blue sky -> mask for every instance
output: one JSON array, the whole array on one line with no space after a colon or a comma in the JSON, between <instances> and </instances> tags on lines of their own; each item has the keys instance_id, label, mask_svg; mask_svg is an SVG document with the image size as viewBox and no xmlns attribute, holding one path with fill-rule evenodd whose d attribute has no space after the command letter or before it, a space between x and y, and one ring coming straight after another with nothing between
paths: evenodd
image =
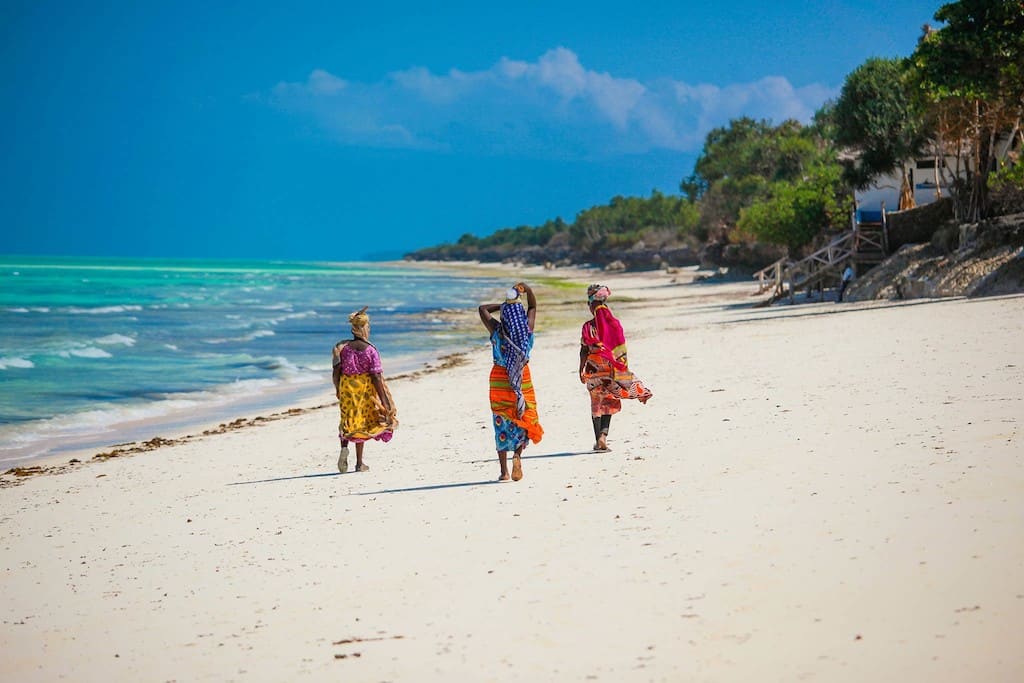
<instances>
[{"instance_id":1,"label":"blue sky","mask_svg":"<svg viewBox=\"0 0 1024 683\"><path fill-rule=\"evenodd\" d=\"M827 98L836 96L846 74L871 56L907 56L940 2L747 2L715 3L621 2L415 3L291 2L64 2L8 0L0 4L0 254L214 257L350 260L397 256L416 248L561 216L570 222L579 211L619 195L677 194L680 179L689 174L708 130L738 116L806 121Z\"/></svg>"}]
</instances>

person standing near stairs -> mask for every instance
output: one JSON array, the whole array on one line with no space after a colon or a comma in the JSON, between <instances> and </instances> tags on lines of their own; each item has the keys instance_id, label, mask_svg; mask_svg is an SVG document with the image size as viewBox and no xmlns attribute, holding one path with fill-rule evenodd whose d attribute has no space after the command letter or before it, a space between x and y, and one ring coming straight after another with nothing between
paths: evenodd
<instances>
[{"instance_id":1,"label":"person standing near stairs","mask_svg":"<svg viewBox=\"0 0 1024 683\"><path fill-rule=\"evenodd\" d=\"M853 268L852 262L847 262L846 268L842 272L840 285L837 297L837 302L842 302L845 290L855 277L855 272Z\"/></svg>"}]
</instances>

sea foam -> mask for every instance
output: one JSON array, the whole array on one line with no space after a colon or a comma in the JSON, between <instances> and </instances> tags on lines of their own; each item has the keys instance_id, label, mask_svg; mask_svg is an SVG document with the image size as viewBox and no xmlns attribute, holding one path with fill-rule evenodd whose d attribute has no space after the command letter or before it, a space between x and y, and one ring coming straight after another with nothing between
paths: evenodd
<instances>
[{"instance_id":1,"label":"sea foam","mask_svg":"<svg viewBox=\"0 0 1024 683\"><path fill-rule=\"evenodd\" d=\"M0 359L0 370L4 370L9 368L30 369L35 367L34 363L30 360L16 357L4 357Z\"/></svg>"},{"instance_id":2,"label":"sea foam","mask_svg":"<svg viewBox=\"0 0 1024 683\"><path fill-rule=\"evenodd\" d=\"M136 342L135 338L115 333L96 339L95 338L95 343L106 345L115 345L134 346Z\"/></svg>"}]
</instances>

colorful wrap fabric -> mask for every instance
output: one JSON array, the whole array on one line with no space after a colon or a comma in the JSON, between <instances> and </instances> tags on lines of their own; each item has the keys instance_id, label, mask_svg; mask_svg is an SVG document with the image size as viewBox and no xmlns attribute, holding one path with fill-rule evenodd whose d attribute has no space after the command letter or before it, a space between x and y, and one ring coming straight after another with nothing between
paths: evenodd
<instances>
[{"instance_id":1,"label":"colorful wrap fabric","mask_svg":"<svg viewBox=\"0 0 1024 683\"><path fill-rule=\"evenodd\" d=\"M500 337L500 352L505 361L509 383L516 396L517 417L522 417L527 407L522 388L524 370L529 360L532 333L529 328L527 312L519 301L511 303L507 302L501 305L498 329Z\"/></svg>"},{"instance_id":2,"label":"colorful wrap fabric","mask_svg":"<svg viewBox=\"0 0 1024 683\"><path fill-rule=\"evenodd\" d=\"M593 349L605 357L617 370L625 370L627 365L617 359L627 356L626 341L623 329L620 323L614 316L606 305L602 304L594 309L594 318L583 325L581 336L583 344Z\"/></svg>"},{"instance_id":3,"label":"colorful wrap fabric","mask_svg":"<svg viewBox=\"0 0 1024 683\"><path fill-rule=\"evenodd\" d=\"M592 417L599 417L603 415L613 415L621 411L622 405L621 400L616 389L617 385L613 384L615 369L607 359L598 353L588 355L584 368L584 374L583 378L591 401L591 411Z\"/></svg>"},{"instance_id":4,"label":"colorful wrap fabric","mask_svg":"<svg viewBox=\"0 0 1024 683\"><path fill-rule=\"evenodd\" d=\"M598 284L593 284L588 287L587 293L588 297L588 302L592 302L596 301L603 302L607 300L610 296L610 289L606 286Z\"/></svg>"},{"instance_id":5,"label":"colorful wrap fabric","mask_svg":"<svg viewBox=\"0 0 1024 683\"><path fill-rule=\"evenodd\" d=\"M602 354L590 353L585 361L583 378L591 399L592 417L615 414L621 410L621 399L637 399L643 404L654 395L632 372L615 368Z\"/></svg>"},{"instance_id":6,"label":"colorful wrap fabric","mask_svg":"<svg viewBox=\"0 0 1024 683\"><path fill-rule=\"evenodd\" d=\"M654 395L628 368L625 337L621 325L606 306L600 305L595 310L595 319L585 322L581 331L581 343L588 349L583 371L583 378L591 399L592 416L610 415L621 411L621 399L637 399L643 404Z\"/></svg>"},{"instance_id":7,"label":"colorful wrap fabric","mask_svg":"<svg viewBox=\"0 0 1024 683\"><path fill-rule=\"evenodd\" d=\"M521 391L518 395L512 388L506 368L496 364L492 366L489 378L489 396L494 425L496 446L498 450L514 450L521 446L525 446L527 438L535 443L539 443L543 436L543 429L539 421L534 388L528 364L524 365L521 372ZM525 408L520 415L517 407L518 399L521 394L524 400ZM515 431L512 426L518 427L522 434Z\"/></svg>"},{"instance_id":8,"label":"colorful wrap fabric","mask_svg":"<svg viewBox=\"0 0 1024 683\"><path fill-rule=\"evenodd\" d=\"M367 307L363 307L360 311L349 314L349 321L352 333L355 338L364 339L368 338L369 317L366 313Z\"/></svg>"},{"instance_id":9,"label":"colorful wrap fabric","mask_svg":"<svg viewBox=\"0 0 1024 683\"><path fill-rule=\"evenodd\" d=\"M526 430L511 420L498 415L492 415L492 425L494 429L495 447L497 451L517 451L526 446L528 441Z\"/></svg>"},{"instance_id":10,"label":"colorful wrap fabric","mask_svg":"<svg viewBox=\"0 0 1024 683\"><path fill-rule=\"evenodd\" d=\"M372 375L377 373L367 371L350 374L340 373L337 393L340 414L339 427L339 437L346 441L363 442L370 440L389 442L398 426L397 412L394 401L388 388L382 377L381 378L391 411L387 411L381 401L373 384ZM343 347L339 350L339 362L343 368L365 365L367 370L376 370L380 368L379 355L374 347L370 346L362 352L356 352L349 348ZM352 363L356 358L346 357L352 354L364 356L368 359L358 358L361 362Z\"/></svg>"}]
</instances>

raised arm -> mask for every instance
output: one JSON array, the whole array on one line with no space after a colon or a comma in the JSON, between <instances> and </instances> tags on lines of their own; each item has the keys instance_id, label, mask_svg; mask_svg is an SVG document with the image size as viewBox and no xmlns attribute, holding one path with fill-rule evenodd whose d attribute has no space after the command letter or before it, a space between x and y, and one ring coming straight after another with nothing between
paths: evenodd
<instances>
[{"instance_id":1,"label":"raised arm","mask_svg":"<svg viewBox=\"0 0 1024 683\"><path fill-rule=\"evenodd\" d=\"M478 307L478 312L481 320L487 329L489 334L493 334L498 322L491 314L500 310L501 306L500 304L483 304Z\"/></svg>"},{"instance_id":2,"label":"raised arm","mask_svg":"<svg viewBox=\"0 0 1024 683\"><path fill-rule=\"evenodd\" d=\"M535 296L531 288L524 282L518 282L516 288L525 293L527 298L527 308L528 326L531 332L533 332L535 327L536 313L537 304Z\"/></svg>"}]
</instances>

